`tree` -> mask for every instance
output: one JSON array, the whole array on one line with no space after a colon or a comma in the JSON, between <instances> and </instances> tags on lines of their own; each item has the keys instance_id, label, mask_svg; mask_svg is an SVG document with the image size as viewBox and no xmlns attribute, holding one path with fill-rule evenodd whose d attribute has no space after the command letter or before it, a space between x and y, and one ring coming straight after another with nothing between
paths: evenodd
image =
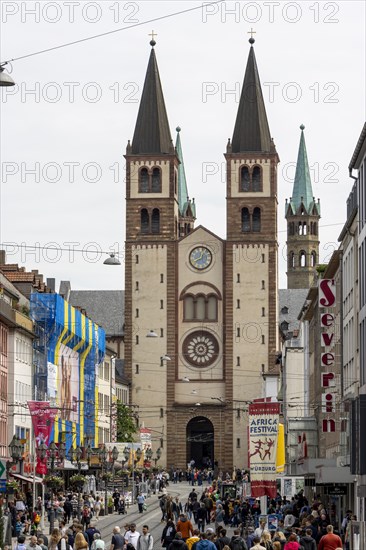
<instances>
[{"instance_id":1,"label":"tree","mask_svg":"<svg viewBox=\"0 0 366 550\"><path fill-rule=\"evenodd\" d=\"M135 413L126 405L121 402L122 401L117 401L117 442L134 442L134 436L137 432L136 417Z\"/></svg>"}]
</instances>

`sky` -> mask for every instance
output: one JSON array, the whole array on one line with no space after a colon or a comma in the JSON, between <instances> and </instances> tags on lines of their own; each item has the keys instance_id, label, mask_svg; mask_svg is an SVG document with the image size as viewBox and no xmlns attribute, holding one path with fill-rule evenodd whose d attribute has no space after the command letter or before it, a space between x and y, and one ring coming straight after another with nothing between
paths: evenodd
<instances>
[{"instance_id":1,"label":"sky","mask_svg":"<svg viewBox=\"0 0 366 550\"><path fill-rule=\"evenodd\" d=\"M359 1L324 2L311 1L291 2L223 2L213 5L198 2L112 1L1 1L1 61L14 60L8 67L17 86L0 90L1 136L0 243L7 251L7 260L56 278L56 290L61 280L70 280L73 289L124 289L125 190L124 155L128 139L132 140L150 49L151 31L156 31L156 52L173 141L179 125L190 198L195 198L197 209L196 227L201 224L224 239L226 231L226 194L224 154L228 138L232 136L249 47L250 29L254 31L254 46L271 133L281 160L278 172L279 265L280 287L286 288L286 248L285 199L291 197L300 133L299 125L304 124L306 142L314 195L321 203L320 240L320 261L325 264L339 245L338 238L346 218L346 201L354 182L348 175L348 166L365 120L365 2ZM113 249L120 254L122 267L105 267L102 262ZM102 33L107 35L36 55L31 54Z\"/></svg>"}]
</instances>

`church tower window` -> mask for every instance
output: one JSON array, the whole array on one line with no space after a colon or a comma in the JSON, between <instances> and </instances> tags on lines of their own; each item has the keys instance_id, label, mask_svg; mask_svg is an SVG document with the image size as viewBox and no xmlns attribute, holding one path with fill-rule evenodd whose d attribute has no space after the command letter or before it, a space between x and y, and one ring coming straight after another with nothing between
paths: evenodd
<instances>
[{"instance_id":1,"label":"church tower window","mask_svg":"<svg viewBox=\"0 0 366 550\"><path fill-rule=\"evenodd\" d=\"M250 191L250 176L249 169L246 165L241 168L241 178L240 182L241 182L240 190L244 192Z\"/></svg>"},{"instance_id":2,"label":"church tower window","mask_svg":"<svg viewBox=\"0 0 366 550\"><path fill-rule=\"evenodd\" d=\"M207 316L208 320L216 321L217 317L217 300L216 296L209 296L207 304Z\"/></svg>"},{"instance_id":3,"label":"church tower window","mask_svg":"<svg viewBox=\"0 0 366 550\"><path fill-rule=\"evenodd\" d=\"M294 268L295 266L295 256L294 252L291 251L288 256L288 267L290 268Z\"/></svg>"},{"instance_id":4,"label":"church tower window","mask_svg":"<svg viewBox=\"0 0 366 550\"><path fill-rule=\"evenodd\" d=\"M306 267L306 254L304 250L300 251L299 259L299 263L300 267Z\"/></svg>"},{"instance_id":5,"label":"church tower window","mask_svg":"<svg viewBox=\"0 0 366 550\"><path fill-rule=\"evenodd\" d=\"M159 168L154 168L152 172L152 189L151 189L153 193L160 193L161 191L161 173Z\"/></svg>"},{"instance_id":6,"label":"church tower window","mask_svg":"<svg viewBox=\"0 0 366 550\"><path fill-rule=\"evenodd\" d=\"M317 252L313 251L311 253L311 267L315 267L316 265L316 253Z\"/></svg>"},{"instance_id":7,"label":"church tower window","mask_svg":"<svg viewBox=\"0 0 366 550\"><path fill-rule=\"evenodd\" d=\"M262 179L261 168L258 166L254 166L253 170L252 171L252 190L253 192L257 192L262 191Z\"/></svg>"},{"instance_id":8,"label":"church tower window","mask_svg":"<svg viewBox=\"0 0 366 550\"><path fill-rule=\"evenodd\" d=\"M250 224L250 216L248 208L244 207L246 208L243 208L241 213L242 215L242 232L250 232L251 229Z\"/></svg>"},{"instance_id":9,"label":"church tower window","mask_svg":"<svg viewBox=\"0 0 366 550\"><path fill-rule=\"evenodd\" d=\"M155 208L154 208L152 212L151 225L151 232L155 234L160 233L160 213L159 209Z\"/></svg>"},{"instance_id":10,"label":"church tower window","mask_svg":"<svg viewBox=\"0 0 366 550\"><path fill-rule=\"evenodd\" d=\"M196 320L204 320L205 318L205 297L203 296L197 296L196 301L196 314L195 316Z\"/></svg>"},{"instance_id":11,"label":"church tower window","mask_svg":"<svg viewBox=\"0 0 366 550\"><path fill-rule=\"evenodd\" d=\"M184 300L184 320L193 320L194 318L194 300L193 296L186 296Z\"/></svg>"},{"instance_id":12,"label":"church tower window","mask_svg":"<svg viewBox=\"0 0 366 550\"><path fill-rule=\"evenodd\" d=\"M150 225L149 218L149 214L147 210L148 209L142 209L141 212L141 233L145 233L143 234L149 233Z\"/></svg>"},{"instance_id":13,"label":"church tower window","mask_svg":"<svg viewBox=\"0 0 366 550\"><path fill-rule=\"evenodd\" d=\"M261 211L259 207L255 207L257 208L254 208L252 220L252 231L255 232L260 232L261 230Z\"/></svg>"},{"instance_id":14,"label":"church tower window","mask_svg":"<svg viewBox=\"0 0 366 550\"><path fill-rule=\"evenodd\" d=\"M139 185L141 194L142 193L148 193L149 191L149 176L147 168L142 168L140 171L140 176L139 181L140 185Z\"/></svg>"}]
</instances>

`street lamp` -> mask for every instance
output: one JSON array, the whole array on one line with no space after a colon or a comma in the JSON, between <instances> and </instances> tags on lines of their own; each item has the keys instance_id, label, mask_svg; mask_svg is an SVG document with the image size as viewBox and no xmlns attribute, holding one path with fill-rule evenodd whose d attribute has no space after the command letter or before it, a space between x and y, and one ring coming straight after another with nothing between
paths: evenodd
<instances>
[{"instance_id":1,"label":"street lamp","mask_svg":"<svg viewBox=\"0 0 366 550\"><path fill-rule=\"evenodd\" d=\"M12 460L6 463L8 473L9 473L11 465L16 463L22 459L23 450L23 446L19 438L14 435L9 445L9 453ZM7 529L4 539L4 543L11 547L12 543L12 517L8 507L9 501L8 499L9 495L8 491L6 495L7 509L8 514ZM9 474L7 478L9 481Z\"/></svg>"},{"instance_id":2,"label":"street lamp","mask_svg":"<svg viewBox=\"0 0 366 550\"><path fill-rule=\"evenodd\" d=\"M11 77L7 72L4 72L4 67L7 63L7 62L0 64L0 87L10 86L14 86L15 84L14 80Z\"/></svg>"},{"instance_id":3,"label":"street lamp","mask_svg":"<svg viewBox=\"0 0 366 550\"><path fill-rule=\"evenodd\" d=\"M54 441L48 446L44 443L39 445L36 451L38 457L43 461L47 458L47 452L51 460L50 469L51 476L54 474L55 468L55 461L57 457L61 460L65 459L66 450L66 446L64 442L60 442L58 447ZM53 488L52 483L49 485L50 491L50 500L51 504L50 513L50 534L54 530L55 511L53 503Z\"/></svg>"},{"instance_id":4,"label":"street lamp","mask_svg":"<svg viewBox=\"0 0 366 550\"><path fill-rule=\"evenodd\" d=\"M104 487L105 491L104 508L104 514L107 515L108 511L107 498L108 500L108 475L109 463L112 471L113 471L112 478L114 478L114 463L117 461L119 453L117 447L115 446L110 454L109 460L107 460L109 454L104 444L104 446L99 450L99 460L102 466L102 476L104 476Z\"/></svg>"},{"instance_id":5,"label":"street lamp","mask_svg":"<svg viewBox=\"0 0 366 550\"><path fill-rule=\"evenodd\" d=\"M71 453L71 461L74 465L76 463L78 469L78 473L80 476L81 470L81 460L83 452L79 445L75 448L76 449L72 448ZM79 482L77 486L78 490L78 495L77 514L79 522L81 521L81 515L80 496L81 490L80 492L81 487ZM87 452L88 464L90 459L91 453L89 455L89 449L91 452L91 449L89 445Z\"/></svg>"},{"instance_id":6,"label":"street lamp","mask_svg":"<svg viewBox=\"0 0 366 550\"><path fill-rule=\"evenodd\" d=\"M162 452L160 446L156 451L156 457L154 459L155 467L156 469L156 465L159 460L160 460Z\"/></svg>"}]
</instances>

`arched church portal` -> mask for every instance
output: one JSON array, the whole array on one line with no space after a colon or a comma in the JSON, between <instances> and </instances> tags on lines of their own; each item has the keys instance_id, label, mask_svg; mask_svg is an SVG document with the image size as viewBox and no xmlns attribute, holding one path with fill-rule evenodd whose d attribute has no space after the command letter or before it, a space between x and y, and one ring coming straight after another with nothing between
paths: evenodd
<instances>
[{"instance_id":1,"label":"arched church portal","mask_svg":"<svg viewBox=\"0 0 366 550\"><path fill-rule=\"evenodd\" d=\"M212 422L204 416L199 416L192 419L188 422L186 430L187 448L187 464L193 459L195 462L195 466L199 468L210 467L214 467L214 428Z\"/></svg>"}]
</instances>

